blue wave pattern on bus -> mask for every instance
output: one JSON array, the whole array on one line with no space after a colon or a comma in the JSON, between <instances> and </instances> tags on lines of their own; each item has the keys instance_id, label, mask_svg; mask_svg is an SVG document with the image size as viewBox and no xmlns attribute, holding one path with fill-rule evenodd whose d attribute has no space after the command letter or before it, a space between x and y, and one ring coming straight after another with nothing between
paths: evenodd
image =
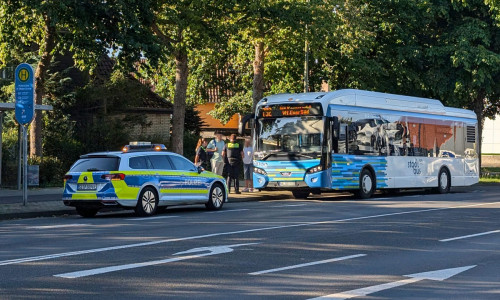
<instances>
[{"instance_id":1,"label":"blue wave pattern on bus","mask_svg":"<svg viewBox=\"0 0 500 300\"><path fill-rule=\"evenodd\" d=\"M355 189L359 188L359 176L362 169L367 164L372 166L376 174L377 188L387 187L387 161L386 157L380 156L367 156L341 155L336 154L332 156L332 189L338 190L345 189Z\"/></svg>"},{"instance_id":2,"label":"blue wave pattern on bus","mask_svg":"<svg viewBox=\"0 0 500 300\"><path fill-rule=\"evenodd\" d=\"M304 180L306 170L319 164L321 160L317 159L311 160L289 161L255 161L255 166L261 168L265 170L270 181L300 181ZM288 172L290 174L288 177Z\"/></svg>"}]
</instances>

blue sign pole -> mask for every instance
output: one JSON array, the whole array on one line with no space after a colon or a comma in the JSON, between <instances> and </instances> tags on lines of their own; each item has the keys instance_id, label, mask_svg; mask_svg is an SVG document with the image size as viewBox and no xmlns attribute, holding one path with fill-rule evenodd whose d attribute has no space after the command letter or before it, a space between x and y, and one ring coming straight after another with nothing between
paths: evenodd
<instances>
[{"instance_id":1,"label":"blue sign pole","mask_svg":"<svg viewBox=\"0 0 500 300\"><path fill-rule=\"evenodd\" d=\"M17 66L15 73L15 117L18 123L22 125L29 124L33 120L34 114L34 73L33 68L28 63L22 63Z\"/></svg>"},{"instance_id":2,"label":"blue sign pole","mask_svg":"<svg viewBox=\"0 0 500 300\"><path fill-rule=\"evenodd\" d=\"M26 63L22 63L15 69L15 118L22 129L22 146L23 176L23 205L27 204L27 148L27 135L28 125L32 122L34 115L34 72L32 66Z\"/></svg>"}]
</instances>

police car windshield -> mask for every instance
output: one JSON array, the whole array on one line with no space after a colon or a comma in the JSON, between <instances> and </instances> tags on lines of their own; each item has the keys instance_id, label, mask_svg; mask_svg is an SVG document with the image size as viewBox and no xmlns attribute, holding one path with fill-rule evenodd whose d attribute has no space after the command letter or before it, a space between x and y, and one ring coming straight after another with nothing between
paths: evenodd
<instances>
[{"instance_id":1,"label":"police car windshield","mask_svg":"<svg viewBox=\"0 0 500 300\"><path fill-rule=\"evenodd\" d=\"M87 157L78 160L70 169L70 172L82 172L103 171L117 171L119 166L119 157Z\"/></svg>"}]
</instances>

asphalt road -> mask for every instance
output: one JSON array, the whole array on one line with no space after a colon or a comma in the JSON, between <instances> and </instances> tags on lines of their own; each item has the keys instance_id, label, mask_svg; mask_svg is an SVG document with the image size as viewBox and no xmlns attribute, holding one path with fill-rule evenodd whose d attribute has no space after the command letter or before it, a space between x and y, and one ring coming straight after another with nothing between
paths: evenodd
<instances>
[{"instance_id":1,"label":"asphalt road","mask_svg":"<svg viewBox=\"0 0 500 300\"><path fill-rule=\"evenodd\" d=\"M463 299L500 299L500 186L478 186L443 195L424 193L404 193L393 196L381 195L367 201L341 195L323 195L307 201L289 200L229 203L219 212L206 212L203 207L172 208L154 218L138 218L127 212L115 212L98 215L95 219L85 219L75 216L4 221L0 223L0 299L214 299L306 299L329 296L323 299Z\"/></svg>"}]
</instances>

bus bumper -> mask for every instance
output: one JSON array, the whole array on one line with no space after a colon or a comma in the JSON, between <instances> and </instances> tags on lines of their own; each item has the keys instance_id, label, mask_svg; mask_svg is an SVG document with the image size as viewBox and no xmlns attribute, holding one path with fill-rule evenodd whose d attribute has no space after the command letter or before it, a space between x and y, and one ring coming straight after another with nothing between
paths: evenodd
<instances>
[{"instance_id":1,"label":"bus bumper","mask_svg":"<svg viewBox=\"0 0 500 300\"><path fill-rule=\"evenodd\" d=\"M265 175L254 173L253 176L253 184L254 188L258 189L271 188L281 188L285 189L290 188L331 188L331 173L326 170L311 174L307 174L304 176L304 180L292 181L281 181L278 179L272 180L274 181L269 181L269 177Z\"/></svg>"}]
</instances>

